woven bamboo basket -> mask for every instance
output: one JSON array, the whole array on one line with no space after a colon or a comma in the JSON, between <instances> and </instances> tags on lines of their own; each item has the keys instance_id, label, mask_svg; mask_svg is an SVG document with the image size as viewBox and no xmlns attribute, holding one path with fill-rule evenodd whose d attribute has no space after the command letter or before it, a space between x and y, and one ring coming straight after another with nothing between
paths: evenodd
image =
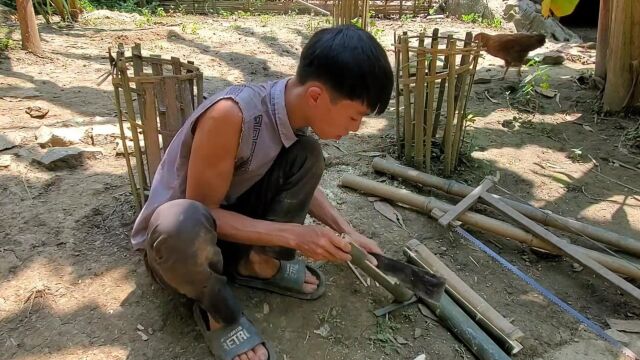
<instances>
[{"instance_id":1,"label":"woven bamboo basket","mask_svg":"<svg viewBox=\"0 0 640 360\"><path fill-rule=\"evenodd\" d=\"M455 170L464 137L467 101L473 82L480 53L479 45L472 40L473 36L471 32L466 33L465 39L459 39L449 35L445 37L439 36L439 29L434 28L430 37L423 32L416 35L409 35L405 32L399 35L394 34L396 75L395 92L396 114L396 138L398 146L398 152L406 164L431 173L437 165L432 163L432 158L441 159L442 172L448 176Z\"/></svg>"},{"instance_id":2,"label":"woven bamboo basket","mask_svg":"<svg viewBox=\"0 0 640 360\"><path fill-rule=\"evenodd\" d=\"M184 62L177 58L163 59L158 55L142 56L141 45L136 43L131 49L131 54L126 57L124 46L120 43L115 58L112 58L112 82L122 144L133 196L138 210L144 205L156 171L167 147L184 122L203 101L203 75L199 68L190 61ZM133 148L133 156L130 155L127 127L129 131Z\"/></svg>"}]
</instances>

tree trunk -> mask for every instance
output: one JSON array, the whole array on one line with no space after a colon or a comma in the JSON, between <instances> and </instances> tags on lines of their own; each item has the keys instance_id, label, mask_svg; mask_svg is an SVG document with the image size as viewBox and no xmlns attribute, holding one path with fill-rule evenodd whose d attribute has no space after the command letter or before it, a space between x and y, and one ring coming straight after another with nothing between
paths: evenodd
<instances>
[{"instance_id":1,"label":"tree trunk","mask_svg":"<svg viewBox=\"0 0 640 360\"><path fill-rule=\"evenodd\" d=\"M640 47L638 43L640 36L640 1L634 0L612 0L610 4L610 12L611 12L608 49L606 59L606 81L603 101L604 111L619 111L626 107L640 104Z\"/></svg>"},{"instance_id":2,"label":"tree trunk","mask_svg":"<svg viewBox=\"0 0 640 360\"><path fill-rule=\"evenodd\" d=\"M69 0L68 4L69 6L69 14L73 22L78 22L79 18L83 11L82 7L79 0Z\"/></svg>"},{"instance_id":3,"label":"tree trunk","mask_svg":"<svg viewBox=\"0 0 640 360\"><path fill-rule=\"evenodd\" d=\"M606 75L607 54L609 43L609 31L611 11L610 13L611 0L600 0L599 16L597 34L596 66L595 71L595 76L605 79Z\"/></svg>"},{"instance_id":4,"label":"tree trunk","mask_svg":"<svg viewBox=\"0 0 640 360\"><path fill-rule=\"evenodd\" d=\"M21 30L22 48L37 55L42 55L43 53L33 5L31 0L17 0L17 8L18 18Z\"/></svg>"}]
</instances>

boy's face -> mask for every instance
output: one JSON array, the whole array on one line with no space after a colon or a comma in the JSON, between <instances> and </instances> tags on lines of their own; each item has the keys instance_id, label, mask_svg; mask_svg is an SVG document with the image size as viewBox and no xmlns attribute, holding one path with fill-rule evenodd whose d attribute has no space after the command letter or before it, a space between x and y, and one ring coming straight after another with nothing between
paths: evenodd
<instances>
[{"instance_id":1,"label":"boy's face","mask_svg":"<svg viewBox=\"0 0 640 360\"><path fill-rule=\"evenodd\" d=\"M307 97L309 108L309 125L320 138L326 140L331 139L338 140L349 133L358 131L363 117L369 114L368 108L360 102L348 100L332 99L331 95L327 89L323 87L310 87L307 91Z\"/></svg>"}]
</instances>

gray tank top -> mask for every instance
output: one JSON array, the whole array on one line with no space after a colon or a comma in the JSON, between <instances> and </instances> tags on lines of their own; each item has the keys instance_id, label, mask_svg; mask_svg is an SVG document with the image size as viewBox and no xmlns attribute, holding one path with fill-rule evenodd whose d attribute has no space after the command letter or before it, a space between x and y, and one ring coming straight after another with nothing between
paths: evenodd
<instances>
[{"instance_id":1,"label":"gray tank top","mask_svg":"<svg viewBox=\"0 0 640 360\"><path fill-rule=\"evenodd\" d=\"M149 221L157 208L163 204L176 199L183 199L186 195L186 178L193 137L193 126L196 119L211 106L221 99L233 99L239 106L243 115L243 126L232 179L229 190L224 199L225 204L233 203L235 199L259 180L267 171L282 148L291 146L297 139L296 132L291 128L285 106L285 87L289 78L263 84L253 85L234 85L220 92L203 102L185 122L168 147L155 174L148 200L137 218L132 231L131 239L134 249L142 248L145 240Z\"/></svg>"}]
</instances>

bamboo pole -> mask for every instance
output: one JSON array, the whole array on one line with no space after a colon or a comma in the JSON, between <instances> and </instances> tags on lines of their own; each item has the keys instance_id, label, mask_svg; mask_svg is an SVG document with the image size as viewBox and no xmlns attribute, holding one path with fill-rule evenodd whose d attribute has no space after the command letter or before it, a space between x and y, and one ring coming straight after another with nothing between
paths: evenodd
<instances>
[{"instance_id":1,"label":"bamboo pole","mask_svg":"<svg viewBox=\"0 0 640 360\"><path fill-rule=\"evenodd\" d=\"M607 54L609 41L609 30L611 13L610 12L610 4L611 0L600 0L599 17L597 31L596 56L596 61L595 76L605 79L606 77Z\"/></svg>"},{"instance_id":2,"label":"bamboo pole","mask_svg":"<svg viewBox=\"0 0 640 360\"><path fill-rule=\"evenodd\" d=\"M396 126L395 130L396 134L397 156L402 156L402 144L404 140L401 134L401 130L400 99L402 95L400 93L400 52L399 47L401 43L401 36L397 35L394 30L394 41L396 42L396 46L394 46L395 66L395 100Z\"/></svg>"},{"instance_id":3,"label":"bamboo pole","mask_svg":"<svg viewBox=\"0 0 640 360\"><path fill-rule=\"evenodd\" d=\"M455 206L430 197L426 197L407 191L350 174L346 174L341 180L340 185L361 191L399 203L407 205L423 213L430 214L436 209L446 213ZM563 252L555 246L530 234L520 228L499 220L473 212L467 211L459 216L457 220L473 228L492 234L497 235L555 254L562 254ZM640 281L640 268L615 257L599 253L596 257L588 250L576 245L568 244L572 251L579 251L585 254L597 262L613 271L626 271L621 274ZM615 269L610 265L615 264ZM633 271L626 270L633 269Z\"/></svg>"},{"instance_id":4,"label":"bamboo pole","mask_svg":"<svg viewBox=\"0 0 640 360\"><path fill-rule=\"evenodd\" d=\"M438 96L436 108L434 115L433 133L436 137L439 126L440 119L442 112L442 108L446 86L446 78L442 78L440 82L438 90ZM449 57L445 56L443 64L443 69L447 69L448 65ZM453 39L453 35L449 34L447 37L447 44Z\"/></svg>"},{"instance_id":5,"label":"bamboo pole","mask_svg":"<svg viewBox=\"0 0 640 360\"><path fill-rule=\"evenodd\" d=\"M444 145L444 172L447 176L451 174L453 167L452 161L453 159L453 136L456 105L455 103L456 63L456 40L449 40L448 43L449 54L447 55L449 58L448 66L447 89L447 115L443 141Z\"/></svg>"},{"instance_id":6,"label":"bamboo pole","mask_svg":"<svg viewBox=\"0 0 640 360\"><path fill-rule=\"evenodd\" d=\"M409 60L408 37L406 32L403 32L401 40L401 55L402 77L404 81L403 86L404 114L404 157L407 164L411 161L413 152L412 147L413 136L412 125L412 114L411 90L410 85L408 82L410 76L409 73Z\"/></svg>"},{"instance_id":7,"label":"bamboo pole","mask_svg":"<svg viewBox=\"0 0 640 360\"><path fill-rule=\"evenodd\" d=\"M418 169L424 169L424 122L425 114L424 110L425 100L425 74L426 52L424 46L424 39L425 35L422 31L419 36L417 56L416 75L416 82L414 90L415 118L415 126L414 130L415 136L415 163Z\"/></svg>"},{"instance_id":8,"label":"bamboo pole","mask_svg":"<svg viewBox=\"0 0 640 360\"><path fill-rule=\"evenodd\" d=\"M464 108L466 107L467 96L466 95L467 86L471 87L471 84L467 81L470 77L470 71L466 71L459 75L456 80L456 99L455 99L457 115L456 126L453 141L452 150L452 169L455 169L458 159L460 144L462 138L462 134L464 130L465 114ZM464 48L467 48L471 45L473 36L471 32L467 32L464 44ZM470 59L470 53L461 55L460 65L461 67L469 63Z\"/></svg>"},{"instance_id":9,"label":"bamboo pole","mask_svg":"<svg viewBox=\"0 0 640 360\"><path fill-rule=\"evenodd\" d=\"M632 238L620 235L598 227L583 223L557 215L548 211L543 211L532 206L504 198L494 195L516 210L529 218L542 224L548 226L561 230L585 236L599 242L616 248L635 256L640 256L640 242ZM424 186L430 187L454 196L464 197L471 193L474 188L454 181L444 179L418 171L414 169L379 158L373 160L373 166L374 170L386 173Z\"/></svg>"},{"instance_id":10,"label":"bamboo pole","mask_svg":"<svg viewBox=\"0 0 640 360\"><path fill-rule=\"evenodd\" d=\"M473 320L480 324L483 329L493 336L503 348L506 348L510 355L513 355L522 349L522 345L516 341L523 337L522 331L513 325L499 313L451 270L434 254L424 245L415 239L406 244L403 252L414 265L418 265L443 278L446 280L446 291L467 313Z\"/></svg>"},{"instance_id":11,"label":"bamboo pole","mask_svg":"<svg viewBox=\"0 0 640 360\"><path fill-rule=\"evenodd\" d=\"M434 122L434 114L435 80L429 80L425 107L426 115L426 150L426 160L425 168L427 172L431 172L431 163L432 141L433 136L435 135L433 126ZM432 32L430 57L429 62L429 76L435 76L437 73L437 57L438 59L437 51L439 44L439 28L434 28Z\"/></svg>"}]
</instances>

